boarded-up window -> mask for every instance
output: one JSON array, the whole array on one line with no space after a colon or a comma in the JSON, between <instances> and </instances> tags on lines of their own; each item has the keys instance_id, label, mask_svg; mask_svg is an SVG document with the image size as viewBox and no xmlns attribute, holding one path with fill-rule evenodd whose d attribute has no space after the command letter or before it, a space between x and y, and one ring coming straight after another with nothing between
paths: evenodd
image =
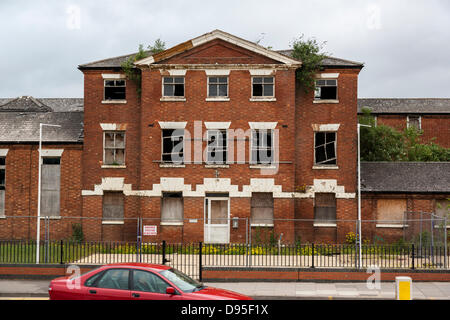
<instances>
[{"instance_id":1,"label":"boarded-up window","mask_svg":"<svg viewBox=\"0 0 450 320\"><path fill-rule=\"evenodd\" d=\"M314 206L315 222L324 223L336 223L336 199L334 193L316 193L315 196Z\"/></svg>"},{"instance_id":2,"label":"boarded-up window","mask_svg":"<svg viewBox=\"0 0 450 320\"><path fill-rule=\"evenodd\" d=\"M182 193L163 193L161 205L161 222L183 222L183 202Z\"/></svg>"},{"instance_id":3,"label":"boarded-up window","mask_svg":"<svg viewBox=\"0 0 450 320\"><path fill-rule=\"evenodd\" d=\"M5 182L6 174L5 157L0 157L0 216L6 215L5 214L5 187L6 183Z\"/></svg>"},{"instance_id":4,"label":"boarded-up window","mask_svg":"<svg viewBox=\"0 0 450 320\"><path fill-rule=\"evenodd\" d=\"M60 158L49 158L45 157L42 159L41 184L41 216L56 217L60 215Z\"/></svg>"},{"instance_id":5,"label":"boarded-up window","mask_svg":"<svg viewBox=\"0 0 450 320\"><path fill-rule=\"evenodd\" d=\"M103 197L103 219L109 221L119 221L123 220L124 216L124 197L122 192L106 192L105 190Z\"/></svg>"},{"instance_id":6,"label":"boarded-up window","mask_svg":"<svg viewBox=\"0 0 450 320\"><path fill-rule=\"evenodd\" d=\"M273 225L274 212L274 208L273 193L252 193L251 204L251 223L254 225Z\"/></svg>"},{"instance_id":7,"label":"boarded-up window","mask_svg":"<svg viewBox=\"0 0 450 320\"><path fill-rule=\"evenodd\" d=\"M410 128L412 127L416 129L416 130L420 130L421 128L421 117L419 116L408 116L407 119L407 127Z\"/></svg>"},{"instance_id":8,"label":"boarded-up window","mask_svg":"<svg viewBox=\"0 0 450 320\"><path fill-rule=\"evenodd\" d=\"M404 214L407 209L406 199L377 199L377 216L378 224L398 224L403 225L404 218Z\"/></svg>"}]
</instances>

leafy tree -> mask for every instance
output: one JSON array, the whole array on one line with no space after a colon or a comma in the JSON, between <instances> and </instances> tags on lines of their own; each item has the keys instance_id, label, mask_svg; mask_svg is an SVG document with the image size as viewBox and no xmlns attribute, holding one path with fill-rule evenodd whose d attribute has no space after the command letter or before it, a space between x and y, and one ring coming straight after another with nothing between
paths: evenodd
<instances>
[{"instance_id":1,"label":"leafy tree","mask_svg":"<svg viewBox=\"0 0 450 320\"><path fill-rule=\"evenodd\" d=\"M362 108L363 114L359 116L359 122L368 125L372 127L361 127L361 160L366 161L426 161L450 161L450 149L438 145L433 142L427 143L421 143L420 138L423 132L412 127L400 132L391 127L383 125L379 125L375 126L375 121L368 108Z\"/></svg>"},{"instance_id":2,"label":"leafy tree","mask_svg":"<svg viewBox=\"0 0 450 320\"><path fill-rule=\"evenodd\" d=\"M314 76L317 71L320 70L322 61L326 56L325 54L320 52L325 44L326 42L319 43L316 39L304 39L303 33L301 36L293 41L292 46L293 51L292 55L293 57L302 61L302 66L297 72L296 76L298 80L302 83L305 94L309 92L315 87Z\"/></svg>"}]
</instances>

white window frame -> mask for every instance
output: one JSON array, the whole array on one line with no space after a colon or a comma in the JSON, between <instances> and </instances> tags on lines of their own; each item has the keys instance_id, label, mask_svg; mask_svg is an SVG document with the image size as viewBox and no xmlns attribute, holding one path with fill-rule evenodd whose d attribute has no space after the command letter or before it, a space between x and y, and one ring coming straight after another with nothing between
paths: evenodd
<instances>
[{"instance_id":1,"label":"white window frame","mask_svg":"<svg viewBox=\"0 0 450 320\"><path fill-rule=\"evenodd\" d=\"M410 128L410 117L418 118L419 122L419 126L418 130L422 130L422 117L419 115L415 116L417 115L408 115L407 118L407 128Z\"/></svg>"},{"instance_id":2,"label":"white window frame","mask_svg":"<svg viewBox=\"0 0 450 320\"><path fill-rule=\"evenodd\" d=\"M102 103L126 103L126 97L127 85L126 80L125 78L117 77L111 77L107 78L103 77L104 84L103 89L103 99ZM125 97L122 99L106 99L106 87L124 87L125 89ZM106 83L108 81L114 81L115 84L118 81L123 81L125 85L121 86L107 86Z\"/></svg>"},{"instance_id":3,"label":"white window frame","mask_svg":"<svg viewBox=\"0 0 450 320\"><path fill-rule=\"evenodd\" d=\"M251 96L250 101L276 101L275 93L276 87L276 77L273 75L252 75L251 78ZM263 89L263 95L261 96L254 96L253 87L255 78L262 78L263 80L261 84L263 86L262 91ZM273 88L273 95L269 96L268 95L264 95L264 82L264 78L272 78L273 80L272 84Z\"/></svg>"},{"instance_id":4,"label":"white window frame","mask_svg":"<svg viewBox=\"0 0 450 320\"><path fill-rule=\"evenodd\" d=\"M208 129L207 132L207 151L206 149L207 154L206 163L209 165L224 165L228 164L228 149L229 145L228 140L228 130L226 129ZM225 157L225 159L223 159L223 162L214 162L209 158L210 152L210 148L209 144L210 140L210 137L213 132L220 132L225 133L225 138L224 140L226 144L224 147Z\"/></svg>"},{"instance_id":5,"label":"white window frame","mask_svg":"<svg viewBox=\"0 0 450 320\"><path fill-rule=\"evenodd\" d=\"M103 157L102 168L122 168L126 166L126 131L122 130L104 130L103 133ZM116 150L117 149L123 149L124 155L124 160L122 164L110 164L105 163L106 155L106 149L112 149ZM118 148L114 147L114 148L109 147L107 148L106 145L106 134L108 134L110 133L114 134L114 144L115 142L115 135L119 133L123 133L124 137L124 147L122 148Z\"/></svg>"},{"instance_id":6,"label":"white window frame","mask_svg":"<svg viewBox=\"0 0 450 320\"><path fill-rule=\"evenodd\" d=\"M323 77L319 78L314 79L314 98L313 102L316 103L326 102L329 103L338 103L339 101L339 82L337 77ZM335 81L336 83L336 97L333 99L321 99L320 97L316 97L316 93L318 88L323 87L333 87L335 86L327 85L327 81ZM318 86L316 81L325 81L325 85Z\"/></svg>"},{"instance_id":7,"label":"white window frame","mask_svg":"<svg viewBox=\"0 0 450 320\"><path fill-rule=\"evenodd\" d=\"M173 74L175 75L163 76L161 78L161 101L186 101L186 88L185 75L178 75ZM166 96L164 93L164 85L165 87L164 79L166 79L167 78L174 78L172 79L178 78L182 78L183 80L183 96L174 96L176 95L170 96ZM173 81L172 85L176 85L175 81L174 83Z\"/></svg>"},{"instance_id":8,"label":"white window frame","mask_svg":"<svg viewBox=\"0 0 450 320\"><path fill-rule=\"evenodd\" d=\"M210 100L222 100L229 99L229 78L228 76L214 75L210 75L208 76L207 77L207 99ZM216 85L217 87L217 91L219 94L219 85L223 85L226 84L227 90L226 96L217 95L215 96L211 96L210 93L210 85ZM226 83L219 83L219 82L211 84L210 81L211 78L226 78Z\"/></svg>"}]
</instances>

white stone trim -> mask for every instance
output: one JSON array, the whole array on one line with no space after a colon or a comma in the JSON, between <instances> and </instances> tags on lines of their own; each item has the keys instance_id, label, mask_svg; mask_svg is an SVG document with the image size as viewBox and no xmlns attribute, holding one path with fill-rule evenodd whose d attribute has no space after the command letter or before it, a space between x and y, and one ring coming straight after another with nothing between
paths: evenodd
<instances>
[{"instance_id":1,"label":"white stone trim","mask_svg":"<svg viewBox=\"0 0 450 320\"><path fill-rule=\"evenodd\" d=\"M168 122L158 121L159 124L161 129L184 129L186 126L187 122Z\"/></svg>"},{"instance_id":2,"label":"white stone trim","mask_svg":"<svg viewBox=\"0 0 450 320\"><path fill-rule=\"evenodd\" d=\"M8 153L9 149L0 149L0 157L6 157Z\"/></svg>"},{"instance_id":3,"label":"white stone trim","mask_svg":"<svg viewBox=\"0 0 450 320\"><path fill-rule=\"evenodd\" d=\"M123 191L124 195L128 196L161 197L163 192L182 192L183 197L205 197L206 193L211 192L221 192L228 193L230 198L250 198L253 192L264 192L273 193L273 198L314 198L316 192L335 193L337 199L350 199L355 198L355 193L345 193L344 186L338 186L336 180L324 180L314 179L314 186L309 186L306 192L284 192L281 185L276 185L274 178L250 178L250 185L246 185L242 186L242 191L239 191L239 186L231 184L231 178L203 178L203 184L197 184L194 191L192 185L184 183L184 178L160 177L160 183L154 184L151 190L131 190L131 184L124 184L124 178L114 178L111 177L102 179L102 184L94 186L94 190L82 190L82 196L88 196L103 195L103 191Z\"/></svg>"},{"instance_id":4,"label":"white stone trim","mask_svg":"<svg viewBox=\"0 0 450 320\"><path fill-rule=\"evenodd\" d=\"M378 228L402 228L407 227L407 225L399 224L389 224L377 223L376 226Z\"/></svg>"},{"instance_id":5,"label":"white stone trim","mask_svg":"<svg viewBox=\"0 0 450 320\"><path fill-rule=\"evenodd\" d=\"M276 72L276 70L272 69L249 69L250 75L253 76L271 76L275 74Z\"/></svg>"},{"instance_id":6,"label":"white stone trim","mask_svg":"<svg viewBox=\"0 0 450 320\"><path fill-rule=\"evenodd\" d=\"M313 227L335 227L338 225L335 223L322 223L316 222L318 223L313 223Z\"/></svg>"},{"instance_id":7,"label":"white stone trim","mask_svg":"<svg viewBox=\"0 0 450 320\"><path fill-rule=\"evenodd\" d=\"M290 66L299 67L301 66L301 62L292 58L290 58L277 52L268 49L253 42L248 41L237 37L231 34L224 32L220 30L215 30L213 31L192 39L188 41L184 42L184 50L180 51L181 50L175 51L171 54L165 56L164 59L168 59L174 55L186 51L203 44L216 39L220 39L227 42L243 48L270 58L271 59L278 61ZM153 56L148 57L135 62L133 63L136 65L148 65L152 64L156 62Z\"/></svg>"},{"instance_id":8,"label":"white stone trim","mask_svg":"<svg viewBox=\"0 0 450 320\"><path fill-rule=\"evenodd\" d=\"M207 76L229 76L230 72L230 69L206 69L204 70Z\"/></svg>"},{"instance_id":9,"label":"white stone trim","mask_svg":"<svg viewBox=\"0 0 450 320\"><path fill-rule=\"evenodd\" d=\"M61 157L63 152L64 152L64 149L43 149L41 152L41 157Z\"/></svg>"},{"instance_id":10,"label":"white stone trim","mask_svg":"<svg viewBox=\"0 0 450 320\"><path fill-rule=\"evenodd\" d=\"M249 125L251 129L266 129L266 130L270 129L274 129L276 128L277 122L249 122Z\"/></svg>"},{"instance_id":11,"label":"white stone trim","mask_svg":"<svg viewBox=\"0 0 450 320\"><path fill-rule=\"evenodd\" d=\"M339 130L340 124L313 124L311 125L314 131L319 132L335 132Z\"/></svg>"},{"instance_id":12,"label":"white stone trim","mask_svg":"<svg viewBox=\"0 0 450 320\"><path fill-rule=\"evenodd\" d=\"M322 79L335 79L339 77L339 73L320 73L322 74L317 74L316 73L315 78Z\"/></svg>"},{"instance_id":13,"label":"white stone trim","mask_svg":"<svg viewBox=\"0 0 450 320\"><path fill-rule=\"evenodd\" d=\"M127 125L126 124L114 123L100 123L100 125L103 131L122 131L126 130Z\"/></svg>"},{"instance_id":14,"label":"white stone trim","mask_svg":"<svg viewBox=\"0 0 450 320\"><path fill-rule=\"evenodd\" d=\"M168 69L166 70L160 69L161 74L167 72L168 72L170 76L185 76L187 71L187 69Z\"/></svg>"},{"instance_id":15,"label":"white stone trim","mask_svg":"<svg viewBox=\"0 0 450 320\"><path fill-rule=\"evenodd\" d=\"M230 121L228 122L204 122L205 127L210 130L219 129L227 129L230 127L231 123Z\"/></svg>"},{"instance_id":16,"label":"white stone trim","mask_svg":"<svg viewBox=\"0 0 450 320\"><path fill-rule=\"evenodd\" d=\"M124 74L102 74L102 78L105 79L126 79L126 75Z\"/></svg>"},{"instance_id":17,"label":"white stone trim","mask_svg":"<svg viewBox=\"0 0 450 320\"><path fill-rule=\"evenodd\" d=\"M105 104L127 104L127 100L104 100L100 103Z\"/></svg>"}]
</instances>

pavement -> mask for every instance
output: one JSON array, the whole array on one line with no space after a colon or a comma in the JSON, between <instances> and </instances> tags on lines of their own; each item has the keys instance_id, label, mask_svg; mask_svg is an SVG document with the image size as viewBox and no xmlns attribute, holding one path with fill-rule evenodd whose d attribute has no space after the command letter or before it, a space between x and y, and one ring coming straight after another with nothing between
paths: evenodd
<instances>
[{"instance_id":1,"label":"pavement","mask_svg":"<svg viewBox=\"0 0 450 320\"><path fill-rule=\"evenodd\" d=\"M296 299L352 299L350 300L375 299L390 300L395 299L395 282L381 282L379 288L370 289L365 282L343 283L324 283L300 282L206 282L205 286L212 286L230 290L245 294L256 299L281 299L285 300ZM16 300L20 299L33 300L44 300L48 298L48 290L49 280L18 280L0 279L0 300L11 299ZM450 300L450 282L413 282L413 299L418 300Z\"/></svg>"}]
</instances>

